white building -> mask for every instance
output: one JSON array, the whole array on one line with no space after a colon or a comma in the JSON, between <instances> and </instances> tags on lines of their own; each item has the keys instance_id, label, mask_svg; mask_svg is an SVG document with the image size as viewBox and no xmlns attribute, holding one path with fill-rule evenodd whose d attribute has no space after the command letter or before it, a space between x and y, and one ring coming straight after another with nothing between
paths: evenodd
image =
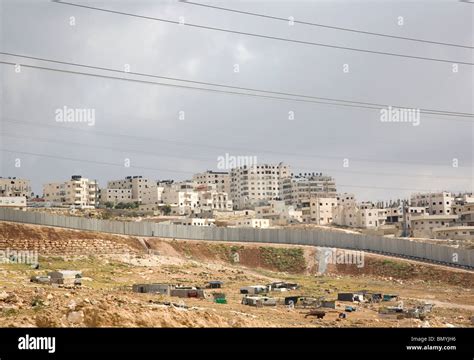
<instances>
[{"instance_id":1,"label":"white building","mask_svg":"<svg viewBox=\"0 0 474 360\"><path fill-rule=\"evenodd\" d=\"M261 219L253 218L251 219L241 219L233 221L232 224L233 227L258 228L269 228L270 226L270 220L268 219Z\"/></svg>"},{"instance_id":2,"label":"white building","mask_svg":"<svg viewBox=\"0 0 474 360\"><path fill-rule=\"evenodd\" d=\"M216 186L214 185L199 185L196 189L198 196L198 206L201 211L212 211L216 210L221 211L232 211L233 207L232 204L232 200L229 199L228 193L215 190Z\"/></svg>"},{"instance_id":3,"label":"white building","mask_svg":"<svg viewBox=\"0 0 474 360\"><path fill-rule=\"evenodd\" d=\"M206 172L200 173L194 175L192 180L198 185L214 185L217 192L224 192L228 194L230 193L230 176L228 172L222 172L207 170Z\"/></svg>"},{"instance_id":4,"label":"white building","mask_svg":"<svg viewBox=\"0 0 474 360\"><path fill-rule=\"evenodd\" d=\"M455 224L458 215L432 215L426 214L412 217L410 223L410 234L412 237L427 238L434 238L433 230L435 229L439 230L442 228L446 228Z\"/></svg>"},{"instance_id":5,"label":"white building","mask_svg":"<svg viewBox=\"0 0 474 360\"><path fill-rule=\"evenodd\" d=\"M338 205L333 208L333 223L337 225L360 228L376 228L385 225L388 213L387 209L378 208L375 204L368 202L356 204L354 196L351 194L342 194L336 198Z\"/></svg>"},{"instance_id":6,"label":"white building","mask_svg":"<svg viewBox=\"0 0 474 360\"><path fill-rule=\"evenodd\" d=\"M6 178L0 177L0 197L26 197L28 200L32 194L31 186L30 185L30 181L26 179L19 179L15 177L10 177Z\"/></svg>"},{"instance_id":7,"label":"white building","mask_svg":"<svg viewBox=\"0 0 474 360\"><path fill-rule=\"evenodd\" d=\"M302 218L303 222L308 223L312 223L320 225L327 225L333 223L333 210L337 205L337 197L313 197L308 200L301 202L302 212Z\"/></svg>"},{"instance_id":8,"label":"white building","mask_svg":"<svg viewBox=\"0 0 474 360\"><path fill-rule=\"evenodd\" d=\"M43 186L43 198L47 201L80 208L92 208L96 206L98 201L98 195L97 184L95 180L90 180L79 175L73 175L70 180L60 183L48 183Z\"/></svg>"},{"instance_id":9,"label":"white building","mask_svg":"<svg viewBox=\"0 0 474 360\"><path fill-rule=\"evenodd\" d=\"M303 202L307 201L311 198L318 197L335 197L337 192L335 180L330 176L323 175L322 173L307 173L301 174L300 174L282 179L280 186L281 199L285 201L287 204L291 204L299 207Z\"/></svg>"},{"instance_id":10,"label":"white building","mask_svg":"<svg viewBox=\"0 0 474 360\"><path fill-rule=\"evenodd\" d=\"M381 226L385 225L386 220L387 216L387 210L383 209L377 208L372 204L363 203L365 204L359 205L358 214L358 227L363 228L377 228Z\"/></svg>"},{"instance_id":11,"label":"white building","mask_svg":"<svg viewBox=\"0 0 474 360\"><path fill-rule=\"evenodd\" d=\"M173 220L172 223L174 224L190 226L215 226L215 221L214 219L194 218L184 218L186 219L181 219Z\"/></svg>"},{"instance_id":12,"label":"white building","mask_svg":"<svg viewBox=\"0 0 474 360\"><path fill-rule=\"evenodd\" d=\"M25 208L27 205L27 201L26 197L13 196L10 196L6 197L0 197L0 208Z\"/></svg>"},{"instance_id":13,"label":"white building","mask_svg":"<svg viewBox=\"0 0 474 360\"><path fill-rule=\"evenodd\" d=\"M453 214L458 216L459 222L465 224L469 226L474 226L474 202L470 203L468 203L456 205L453 206Z\"/></svg>"},{"instance_id":14,"label":"white building","mask_svg":"<svg viewBox=\"0 0 474 360\"><path fill-rule=\"evenodd\" d=\"M108 201L115 203L122 202L137 202L141 204L156 205L161 203L161 194L164 188L159 186L156 181L138 176L128 176L124 179L108 181L107 188L101 190L101 201L107 202Z\"/></svg>"},{"instance_id":15,"label":"white building","mask_svg":"<svg viewBox=\"0 0 474 360\"><path fill-rule=\"evenodd\" d=\"M100 190L100 194L99 198L101 204L104 204L108 202L116 204L119 203L125 203L132 202L132 190L130 189L110 189L106 188Z\"/></svg>"},{"instance_id":16,"label":"white building","mask_svg":"<svg viewBox=\"0 0 474 360\"><path fill-rule=\"evenodd\" d=\"M411 195L411 206L416 207L422 207L427 208L428 214L435 215L452 215L452 206L454 203L454 199L453 195L449 192L441 192L439 193L419 193Z\"/></svg>"},{"instance_id":17,"label":"white building","mask_svg":"<svg viewBox=\"0 0 474 360\"><path fill-rule=\"evenodd\" d=\"M280 197L280 188L282 180L290 176L290 171L289 166L279 162L279 164L268 164L245 166L231 169L230 174L230 197L233 202L234 209L254 208L256 206L266 205L271 200L278 200Z\"/></svg>"},{"instance_id":18,"label":"white building","mask_svg":"<svg viewBox=\"0 0 474 360\"><path fill-rule=\"evenodd\" d=\"M261 206L255 207L255 213L258 218L269 219L272 225L284 225L292 223L302 223L302 210L296 210L293 205L288 205L282 200L270 200L268 205Z\"/></svg>"},{"instance_id":19,"label":"white building","mask_svg":"<svg viewBox=\"0 0 474 360\"><path fill-rule=\"evenodd\" d=\"M177 183L169 183L165 185L161 195L162 204L170 205L172 215L190 215L199 212L199 194L195 190L196 184L190 180Z\"/></svg>"},{"instance_id":20,"label":"white building","mask_svg":"<svg viewBox=\"0 0 474 360\"><path fill-rule=\"evenodd\" d=\"M474 226L460 226L452 225L454 226L436 228L432 229L433 238L438 239L463 240L474 240Z\"/></svg>"}]
</instances>

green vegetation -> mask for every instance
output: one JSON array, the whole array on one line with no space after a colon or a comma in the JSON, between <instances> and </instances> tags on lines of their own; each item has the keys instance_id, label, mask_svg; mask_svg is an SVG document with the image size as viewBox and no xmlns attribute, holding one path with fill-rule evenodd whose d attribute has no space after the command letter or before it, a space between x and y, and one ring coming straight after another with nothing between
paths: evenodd
<instances>
[{"instance_id":1,"label":"green vegetation","mask_svg":"<svg viewBox=\"0 0 474 360\"><path fill-rule=\"evenodd\" d=\"M386 259L382 261L383 266L388 268L389 270L394 272L398 274L409 271L412 269L411 264L404 262L399 262Z\"/></svg>"},{"instance_id":2,"label":"green vegetation","mask_svg":"<svg viewBox=\"0 0 474 360\"><path fill-rule=\"evenodd\" d=\"M283 248L265 247L261 247L260 250L260 254L265 264L273 267L280 271L291 272L300 272L305 270L306 266L306 262L304 258L304 250L301 248Z\"/></svg>"},{"instance_id":3,"label":"green vegetation","mask_svg":"<svg viewBox=\"0 0 474 360\"><path fill-rule=\"evenodd\" d=\"M116 204L114 208L117 209L136 209L139 207L139 203L137 202L130 202L126 203L118 202L120 203Z\"/></svg>"},{"instance_id":4,"label":"green vegetation","mask_svg":"<svg viewBox=\"0 0 474 360\"><path fill-rule=\"evenodd\" d=\"M171 207L170 205L166 205L164 206L163 206L161 210L162 214L166 216L170 214L171 212Z\"/></svg>"},{"instance_id":5,"label":"green vegetation","mask_svg":"<svg viewBox=\"0 0 474 360\"><path fill-rule=\"evenodd\" d=\"M11 316L17 315L20 312L16 309L12 308L5 308L7 309L2 309L1 314L1 315L6 317Z\"/></svg>"},{"instance_id":6,"label":"green vegetation","mask_svg":"<svg viewBox=\"0 0 474 360\"><path fill-rule=\"evenodd\" d=\"M43 300L39 297L34 297L31 302L31 306L37 310L42 307L44 306L44 304Z\"/></svg>"}]
</instances>

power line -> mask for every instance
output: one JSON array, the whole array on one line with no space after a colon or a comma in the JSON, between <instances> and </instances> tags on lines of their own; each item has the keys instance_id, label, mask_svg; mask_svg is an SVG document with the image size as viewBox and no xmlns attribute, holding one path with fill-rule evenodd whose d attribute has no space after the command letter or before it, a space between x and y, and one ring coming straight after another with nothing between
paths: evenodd
<instances>
[{"instance_id":1,"label":"power line","mask_svg":"<svg viewBox=\"0 0 474 360\"><path fill-rule=\"evenodd\" d=\"M465 65L474 65L474 63L453 60L409 55L387 52L378 51L356 48L320 43L286 38L247 32L208 26L189 23L181 23L177 21L141 15L107 9L59 1L54 1L54 3L72 6L98 11L110 13L144 19L168 23L209 30L248 36L267 39L287 42L299 44L323 47L351 51L374 54L422 60Z\"/></svg>"},{"instance_id":2,"label":"power line","mask_svg":"<svg viewBox=\"0 0 474 360\"><path fill-rule=\"evenodd\" d=\"M126 134L119 134L95 130L94 133L103 136L122 138L129 138L141 141L157 142L162 142L181 145L181 146L206 148L210 149L225 150L231 149L245 152L264 153L278 155L320 159L328 160L329 159L340 161L344 159L344 156L316 155L301 153L281 152L263 149L254 149L214 145L196 143L153 137L148 137ZM422 165L445 166L445 164L431 163L412 161L386 160L384 158L383 163L389 163L409 165ZM380 164L379 160L369 158L353 157L347 157L350 161L374 163L376 164ZM44 124L38 125L40 124L24 121L1 120L4 122L30 124L36 126L41 126L57 128L56 126ZM60 129L75 132L79 131L89 133L89 131L84 129L75 129L64 127ZM460 164L459 167L463 167Z\"/></svg>"},{"instance_id":3,"label":"power line","mask_svg":"<svg viewBox=\"0 0 474 360\"><path fill-rule=\"evenodd\" d=\"M280 100L322 104L339 106L365 108L375 110L381 110L378 108L366 106L347 104L331 103L319 101L281 97L265 95L222 90L207 88L197 87L175 84L156 82L152 81L106 75L95 74L76 71L59 69L42 66L15 63L3 61L0 61L0 64L10 65L14 66L19 65L23 67L35 69L79 75L95 77L133 82L145 84L179 88L211 92L216 93L221 93L231 95L237 95L262 98ZM474 117L474 114L470 115L466 115L455 113L452 114L444 113L429 112L428 114L442 115L460 117ZM472 122L468 120L456 119L459 121L465 121Z\"/></svg>"},{"instance_id":4,"label":"power line","mask_svg":"<svg viewBox=\"0 0 474 360\"><path fill-rule=\"evenodd\" d=\"M102 165L114 166L123 168L131 168L147 170L160 171L166 171L176 173L193 174L192 172L172 169L135 166L131 165L127 167L125 167L123 163L115 163L102 161L81 159L62 156L46 154L28 152L24 151L19 151L7 149L0 149L0 151L9 153L20 154L51 158L55 159L80 162L91 164Z\"/></svg>"},{"instance_id":5,"label":"power line","mask_svg":"<svg viewBox=\"0 0 474 360\"><path fill-rule=\"evenodd\" d=\"M0 64L10 65L14 66L19 65L28 68L71 74L96 77L108 79L120 80L134 82L151 85L155 85L202 91L232 95L236 95L254 97L275 100L291 101L316 104L320 104L332 106L338 106L356 108L375 110L380 111L379 107L364 105L340 103L301 99L278 96L247 93L235 91L214 89L184 85L167 83L152 81L106 75L87 73L78 71L59 69L43 66L23 64L14 63L6 61L0 61ZM473 121L466 119L461 119L467 117L474 118L474 114L457 112L441 112L437 110L432 110L428 109L422 110L420 108L420 113L427 114L456 117L456 119L449 119L452 121L460 121L472 123ZM116 72L119 70L112 70L109 70ZM122 72L126 74L128 72Z\"/></svg>"},{"instance_id":6,"label":"power line","mask_svg":"<svg viewBox=\"0 0 474 360\"><path fill-rule=\"evenodd\" d=\"M0 137L3 136L14 138L29 139L36 141L69 145L74 145L83 146L125 153L136 153L156 157L164 157L175 158L183 160L189 160L187 159L203 162L208 162L209 159L200 158L185 156L187 157L170 155L161 153L159 154L151 152L106 146L93 144L89 144L78 142L64 141L53 139L42 138L35 136L22 135L0 132ZM362 174L382 176L388 176L416 178L440 178L464 180L473 179L472 177L449 176L431 175L425 175L421 174L417 175L388 172L380 172L353 170L348 169L344 170L331 168L320 168L319 171L323 171L328 173L355 174ZM292 165L301 170L314 171L314 170L296 165L292 163Z\"/></svg>"},{"instance_id":7,"label":"power line","mask_svg":"<svg viewBox=\"0 0 474 360\"><path fill-rule=\"evenodd\" d=\"M113 163L101 161L80 159L62 156L46 154L28 152L24 151L19 151L8 149L4 149L0 148L0 152L4 152L8 153L29 155L33 156L51 158L61 160L73 161L86 163L91 164L105 165L110 166L114 166L124 168L124 165L119 163ZM435 190L409 188L391 187L370 186L356 185L342 184L337 185L342 187L365 188L370 189L393 190L415 191L424 192L429 192ZM156 168L150 167L134 166L130 165L128 168L142 169L146 170L161 171L167 171L176 173L195 174L188 171L183 171L170 169ZM452 192L460 192L459 190Z\"/></svg>"},{"instance_id":8,"label":"power line","mask_svg":"<svg viewBox=\"0 0 474 360\"><path fill-rule=\"evenodd\" d=\"M184 143L178 139L176 140L166 138L149 138L136 135L111 133L112 132L101 133L100 131L94 130L94 135L112 136L121 138L132 137L133 139L165 142L174 144L201 147L199 146L215 149L215 148L224 149L224 146L214 146L206 144ZM56 125L20 120L9 117L8 119L4 117L0 119L0 123L3 122L20 126L24 125L24 126L28 125L52 128L56 130L79 131L89 134L92 132L88 130L79 128L70 128L61 126L57 121ZM333 132L329 133L317 132L311 135L312 137L322 139L331 139L337 142L344 142L352 140L354 136L340 136ZM390 145L401 144L406 144L413 145L412 141L405 137L403 137L395 140L395 143L390 143ZM370 144L378 144L389 145L389 143L385 140L379 139L377 136L373 136L370 140ZM147 118L134 116L135 121L148 122L155 120L153 118L145 117ZM262 151L256 150L260 152L267 152L264 150ZM74 125L71 123L66 123L69 125Z\"/></svg>"},{"instance_id":9,"label":"power line","mask_svg":"<svg viewBox=\"0 0 474 360\"><path fill-rule=\"evenodd\" d=\"M417 42L440 45L470 49L474 49L474 47L465 45L442 42L427 40L423 39L399 36L355 29L343 27L334 26L311 22L291 19L292 23L325 28L350 32L395 39L412 41ZM275 20L282 21L288 23L289 19L266 14L252 12L211 5L193 2L186 0L179 0L181 3L223 11L253 16Z\"/></svg>"},{"instance_id":10,"label":"power line","mask_svg":"<svg viewBox=\"0 0 474 360\"><path fill-rule=\"evenodd\" d=\"M209 82L197 81L187 79L163 76L159 75L136 72L126 72L127 74L134 75L177 81L211 86L228 88L232 89L265 93L276 95L280 95L313 99L318 100L323 100L370 106L374 106L377 110L381 107L385 107L388 105L378 103L364 102L324 97L313 96L295 93L282 92L235 86ZM18 54L7 52L0 52L1 55L4 55L18 57L34 60L56 63L57 64L68 65L98 70L108 71L123 74L124 70L119 70L106 67L102 67L90 65L44 58ZM451 114L474 115L473 113L456 112L433 109L423 109L419 112L426 112L430 114ZM392 105L392 107L399 108L408 108L404 106Z\"/></svg>"}]
</instances>

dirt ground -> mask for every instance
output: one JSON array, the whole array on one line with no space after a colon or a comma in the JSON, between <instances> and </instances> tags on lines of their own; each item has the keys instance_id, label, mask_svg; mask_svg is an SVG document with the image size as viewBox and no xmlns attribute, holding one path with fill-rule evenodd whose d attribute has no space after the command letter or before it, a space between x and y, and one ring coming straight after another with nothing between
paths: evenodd
<instances>
[{"instance_id":1,"label":"dirt ground","mask_svg":"<svg viewBox=\"0 0 474 360\"><path fill-rule=\"evenodd\" d=\"M474 272L365 253L364 266L360 268L353 265L330 265L324 274L318 274L318 248L305 246L269 245L157 239L135 239L148 244L148 253L133 253L60 256L40 253L40 269L34 269L28 264L0 263L0 327L7 327L271 327L471 327L474 314ZM336 309L324 309L327 315L322 319L306 316L311 309L297 308L291 309L283 304L283 297L292 295L325 296L327 300L336 299L338 292L363 290L400 295L398 301L377 304L337 302ZM164 283L203 286L210 280L224 281L224 288L215 290L226 294L227 304L213 303L210 288L205 299L184 299L159 295L132 293L131 285L137 283ZM242 295L238 291L243 286L260 284L264 285L274 281L296 282L301 285L301 289L284 292L272 292L268 295L279 299L278 305L271 307L253 307L241 304ZM57 269L81 270L84 277L81 288L61 288L29 282L32 275L42 275ZM435 306L424 320L410 318L398 319L393 315L379 315L379 307L394 306L400 302L409 307L428 302ZM51 235L51 229L37 226L17 233L24 237L32 236L27 233L32 229L39 240ZM69 241L86 236L81 232L61 229L61 236ZM354 305L358 310L346 314L345 320L337 318L347 305ZM114 237L102 234L87 233L87 237L95 236L113 241ZM0 238L16 236L11 232L6 232L0 226Z\"/></svg>"}]
</instances>

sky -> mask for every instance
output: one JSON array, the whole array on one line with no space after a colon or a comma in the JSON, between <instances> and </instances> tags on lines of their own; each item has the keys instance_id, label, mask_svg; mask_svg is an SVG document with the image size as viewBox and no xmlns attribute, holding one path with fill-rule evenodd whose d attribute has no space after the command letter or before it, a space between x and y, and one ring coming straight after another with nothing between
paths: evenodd
<instances>
[{"instance_id":1,"label":"sky","mask_svg":"<svg viewBox=\"0 0 474 360\"><path fill-rule=\"evenodd\" d=\"M321 172L335 177L339 192L353 192L360 201L397 199L419 191L474 191L474 119L421 113L418 123L381 121L381 112L386 106L474 113L474 66L460 64L454 69L454 62L474 63L473 49L404 40L287 22L172 1L69 1L78 4L180 22L186 25L127 16L46 1L0 0L0 52L118 70L119 73L0 54L0 79L0 177L14 176L31 179L34 192L41 195L43 183L68 180L73 173L98 180L101 187L109 180L137 174L156 179L185 180L206 169L218 170L219 156L256 157L259 164L284 162L290 165L293 172ZM195 0L200 3L326 25L474 47L474 5L457 1L207 1ZM380 104L384 106L372 109L240 95L162 85L167 84L226 90L222 88L129 74L126 69L138 73L271 91ZM194 27L187 24L193 24L329 45L449 60L445 62L392 56L271 39ZM93 122L59 121L64 108L93 111ZM79 74L13 65L31 65L84 73ZM161 84L127 81L110 77L144 80Z\"/></svg>"}]
</instances>

